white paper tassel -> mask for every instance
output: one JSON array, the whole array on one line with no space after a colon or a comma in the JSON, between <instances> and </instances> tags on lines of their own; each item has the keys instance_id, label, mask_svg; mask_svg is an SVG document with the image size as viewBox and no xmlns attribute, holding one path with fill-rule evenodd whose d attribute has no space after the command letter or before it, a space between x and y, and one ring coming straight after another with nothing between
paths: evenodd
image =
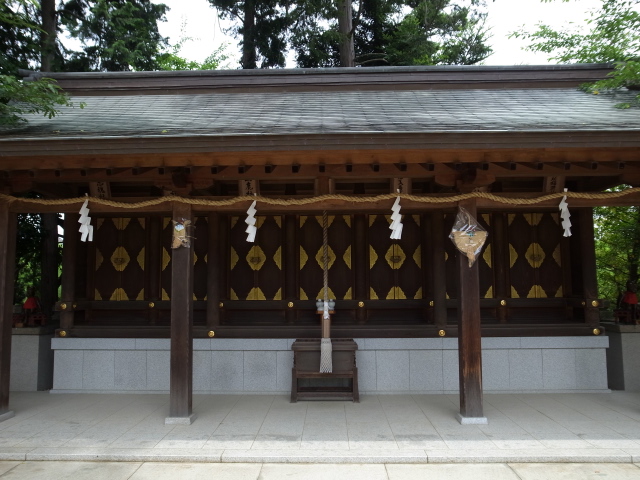
<instances>
[{"instance_id":1,"label":"white paper tassel","mask_svg":"<svg viewBox=\"0 0 640 480\"><path fill-rule=\"evenodd\" d=\"M559 205L560 214L562 221L562 226L564 230L564 237L568 237L572 235L571 231L571 227L570 214L568 207L568 203L566 201L567 198L565 194L562 199ZM565 188L564 191L567 192L567 188Z\"/></svg>"},{"instance_id":2,"label":"white paper tassel","mask_svg":"<svg viewBox=\"0 0 640 480\"><path fill-rule=\"evenodd\" d=\"M254 242L257 233L256 220L255 215L257 211L255 207L257 202L255 199L247 211L247 217L245 221L248 225L245 231L248 235L247 238L247 242Z\"/></svg>"},{"instance_id":3,"label":"white paper tassel","mask_svg":"<svg viewBox=\"0 0 640 480\"><path fill-rule=\"evenodd\" d=\"M80 216L78 222L80 225L79 231L82 235L81 236L81 241L84 242L89 241L93 241L93 227L90 223L92 218L89 215L90 211L88 207L88 199L84 201L84 202L79 212Z\"/></svg>"},{"instance_id":4,"label":"white paper tassel","mask_svg":"<svg viewBox=\"0 0 640 480\"><path fill-rule=\"evenodd\" d=\"M322 338L321 341L320 369L320 373L332 373L332 343L330 338Z\"/></svg>"},{"instance_id":5,"label":"white paper tassel","mask_svg":"<svg viewBox=\"0 0 640 480\"><path fill-rule=\"evenodd\" d=\"M395 201L391 209L393 213L392 212L391 219L392 221L390 227L389 227L392 231L390 238L394 240L398 240L401 239L403 225L401 221L402 220L402 216L400 212L401 207L399 203L401 198L398 196Z\"/></svg>"}]
</instances>

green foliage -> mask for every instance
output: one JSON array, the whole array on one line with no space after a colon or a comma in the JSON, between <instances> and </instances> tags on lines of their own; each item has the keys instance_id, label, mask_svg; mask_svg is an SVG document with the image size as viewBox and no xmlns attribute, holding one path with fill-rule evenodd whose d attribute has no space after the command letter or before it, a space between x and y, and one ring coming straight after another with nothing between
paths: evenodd
<instances>
[{"instance_id":1,"label":"green foliage","mask_svg":"<svg viewBox=\"0 0 640 480\"><path fill-rule=\"evenodd\" d=\"M64 69L68 71L151 71L159 68L158 57L167 45L167 40L159 35L157 21L165 21L166 4L152 4L150 0L69 0L63 4L60 14L60 21L68 30L71 36L82 43L82 51L66 51L67 57L64 63Z\"/></svg>"},{"instance_id":2,"label":"green foliage","mask_svg":"<svg viewBox=\"0 0 640 480\"><path fill-rule=\"evenodd\" d=\"M45 235L41 227L41 219L40 215L34 214L19 214L16 250L16 265L14 291L14 304L20 304L24 301L28 288L39 286L41 275L41 265L42 245Z\"/></svg>"},{"instance_id":3,"label":"green foliage","mask_svg":"<svg viewBox=\"0 0 640 480\"><path fill-rule=\"evenodd\" d=\"M68 96L62 92L53 80L45 78L31 82L26 82L7 75L0 75L0 127L11 127L26 122L22 115L42 113L46 117L51 118L59 113L58 106L74 106ZM80 104L80 109L85 105Z\"/></svg>"},{"instance_id":4,"label":"green foliage","mask_svg":"<svg viewBox=\"0 0 640 480\"><path fill-rule=\"evenodd\" d=\"M0 75L16 75L18 68L28 68L39 61L39 29L37 25L39 21L37 9L33 2L26 0L0 0Z\"/></svg>"},{"instance_id":5,"label":"green foliage","mask_svg":"<svg viewBox=\"0 0 640 480\"><path fill-rule=\"evenodd\" d=\"M627 281L638 282L640 274L640 207L595 207L594 212L594 222L598 285L600 297L609 299L611 303L611 308L615 308L617 301L625 290ZM628 186L622 186L611 190L616 191L623 189Z\"/></svg>"},{"instance_id":6,"label":"green foliage","mask_svg":"<svg viewBox=\"0 0 640 480\"><path fill-rule=\"evenodd\" d=\"M262 68L277 67L283 67L286 61L285 54L287 44L286 33L290 23L290 18L287 12L290 1L270 0L209 0L210 4L219 10L221 18L234 20L234 24L229 30L237 38L241 39L239 44L242 50L241 68L248 69Z\"/></svg>"},{"instance_id":7,"label":"green foliage","mask_svg":"<svg viewBox=\"0 0 640 480\"><path fill-rule=\"evenodd\" d=\"M578 30L556 30L546 25L538 25L537 30L530 32L523 30L515 32L511 36L527 39L532 43L526 48L531 51L547 53L551 55L549 59L564 63L589 63L610 62L614 64L614 70L606 79L584 86L584 90L595 94L627 88L636 89L640 86L640 0L603 0L600 8L591 12L587 22L589 30L585 32ZM616 105L619 108L630 108L632 103L627 102ZM637 94L634 105L640 106L640 95Z\"/></svg>"},{"instance_id":8,"label":"green foliage","mask_svg":"<svg viewBox=\"0 0 640 480\"><path fill-rule=\"evenodd\" d=\"M172 46L166 51L160 54L157 59L158 65L158 70L171 71L198 70L214 70L220 68L222 63L226 61L228 57L225 53L227 46L223 45L218 48L202 62L198 62L186 59L180 55L182 49L185 43L194 39L184 35L187 26L183 25L181 38L176 44Z\"/></svg>"},{"instance_id":9,"label":"green foliage","mask_svg":"<svg viewBox=\"0 0 640 480\"><path fill-rule=\"evenodd\" d=\"M477 6L474 1L466 5L455 4L448 0L438 0L434 2L418 2L412 12L405 16L386 36L388 42L387 53L388 63L392 65L447 65L451 64L466 65L476 64L489 56L493 50L486 44L488 33L484 25L486 14L475 8Z\"/></svg>"},{"instance_id":10,"label":"green foliage","mask_svg":"<svg viewBox=\"0 0 640 480\"><path fill-rule=\"evenodd\" d=\"M353 3L352 33L354 44L356 64L366 66L431 64L472 64L481 61L491 53L491 49L485 44L488 37L484 24L486 14L482 10L484 0L360 0ZM299 68L340 66L340 42L344 40L338 30L338 9L336 0L311 0L303 2L271 0L262 3L252 0L209 0L221 13L222 17L234 20L234 25L230 30L240 41L243 53L241 64L243 68L283 67L288 54L291 50Z\"/></svg>"}]
</instances>

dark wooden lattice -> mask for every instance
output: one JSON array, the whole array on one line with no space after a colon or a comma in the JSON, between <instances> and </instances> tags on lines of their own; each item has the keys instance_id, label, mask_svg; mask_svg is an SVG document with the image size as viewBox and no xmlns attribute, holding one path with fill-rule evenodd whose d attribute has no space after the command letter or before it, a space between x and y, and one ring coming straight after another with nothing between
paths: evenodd
<instances>
[{"instance_id":1,"label":"dark wooden lattice","mask_svg":"<svg viewBox=\"0 0 640 480\"><path fill-rule=\"evenodd\" d=\"M353 298L353 283L351 249L352 240L351 217L344 215L337 216L328 216L329 273L328 284L330 289L329 297L339 300L347 300ZM300 267L299 284L299 299L315 299L323 297L323 258L322 253L323 239L322 216L300 216L299 221L299 236L300 240L299 251L299 263Z\"/></svg>"},{"instance_id":2,"label":"dark wooden lattice","mask_svg":"<svg viewBox=\"0 0 640 480\"><path fill-rule=\"evenodd\" d=\"M282 264L282 216L257 216L257 234L254 243L247 242L246 225L243 217L231 217L230 235L229 298L233 300L282 300L283 281Z\"/></svg>"}]
</instances>

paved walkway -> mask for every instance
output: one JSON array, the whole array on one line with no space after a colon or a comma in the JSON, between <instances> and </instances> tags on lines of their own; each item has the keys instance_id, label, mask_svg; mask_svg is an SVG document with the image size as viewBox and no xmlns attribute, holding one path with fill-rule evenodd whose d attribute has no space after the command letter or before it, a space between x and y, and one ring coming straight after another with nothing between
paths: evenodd
<instances>
[{"instance_id":1,"label":"paved walkway","mask_svg":"<svg viewBox=\"0 0 640 480\"><path fill-rule=\"evenodd\" d=\"M118 467L126 469L138 466L128 474L155 468L152 464L138 465L144 462L167 462L371 464L372 469L391 476L392 464L477 463L505 464L547 462L640 463L640 393L615 392L608 394L523 394L485 395L485 411L489 425L460 425L455 418L458 408L458 395L393 395L363 396L359 404L336 401L308 401L291 404L286 396L194 395L194 410L199 417L191 426L163 425L168 412L168 395L58 394L38 393L12 393L11 406L17 416L0 423L0 461L50 460L132 462ZM515 467L500 466L509 476ZM27 467L10 463L14 472Z\"/></svg>"},{"instance_id":2,"label":"paved walkway","mask_svg":"<svg viewBox=\"0 0 640 480\"><path fill-rule=\"evenodd\" d=\"M0 479L31 480L71 479L76 480L196 480L210 479L221 480L328 480L344 479L355 480L422 480L426 479L475 480L565 480L569 479L584 480L599 480L604 477L617 480L637 480L640 476L640 466L629 464L539 464L531 463L509 464L422 464L416 465L380 464L316 465L312 464L204 463L69 462L0 462Z\"/></svg>"}]
</instances>

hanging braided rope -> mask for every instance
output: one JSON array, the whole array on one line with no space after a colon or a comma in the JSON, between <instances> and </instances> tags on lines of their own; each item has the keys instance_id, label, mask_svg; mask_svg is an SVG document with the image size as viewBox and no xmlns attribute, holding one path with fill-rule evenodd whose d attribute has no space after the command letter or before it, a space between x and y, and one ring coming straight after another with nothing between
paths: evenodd
<instances>
[{"instance_id":1,"label":"hanging braided rope","mask_svg":"<svg viewBox=\"0 0 640 480\"><path fill-rule=\"evenodd\" d=\"M447 196L421 196L410 194L388 194L373 196L354 196L335 194L324 195L306 198L285 199L255 196L248 199L246 195L222 200L213 200L201 198L172 196L159 197L139 202L129 203L95 197L89 197L91 203L119 208L136 209L172 202L202 206L229 206L239 203L256 200L264 204L284 206L298 206L337 200L354 203L368 203L394 199L399 196L404 199L414 202L435 204L454 203L472 198L483 199L507 205L535 205L543 202L561 198L565 195L568 199L605 200L620 198L628 195L640 193L640 188L635 187L617 192L586 193L582 192L560 192L547 194L532 198L509 198L486 192L474 192L463 194ZM11 203L18 202L25 204L59 206L83 203L88 197L82 197L59 199L42 199L20 198L0 193L0 201Z\"/></svg>"},{"instance_id":2,"label":"hanging braided rope","mask_svg":"<svg viewBox=\"0 0 640 480\"><path fill-rule=\"evenodd\" d=\"M329 261L328 256L328 218L327 211L324 209L322 217L323 239L323 310L321 322L321 328L322 332L320 358L320 373L332 373L332 345L329 333L329 324L330 320L329 305L328 280Z\"/></svg>"}]
</instances>

